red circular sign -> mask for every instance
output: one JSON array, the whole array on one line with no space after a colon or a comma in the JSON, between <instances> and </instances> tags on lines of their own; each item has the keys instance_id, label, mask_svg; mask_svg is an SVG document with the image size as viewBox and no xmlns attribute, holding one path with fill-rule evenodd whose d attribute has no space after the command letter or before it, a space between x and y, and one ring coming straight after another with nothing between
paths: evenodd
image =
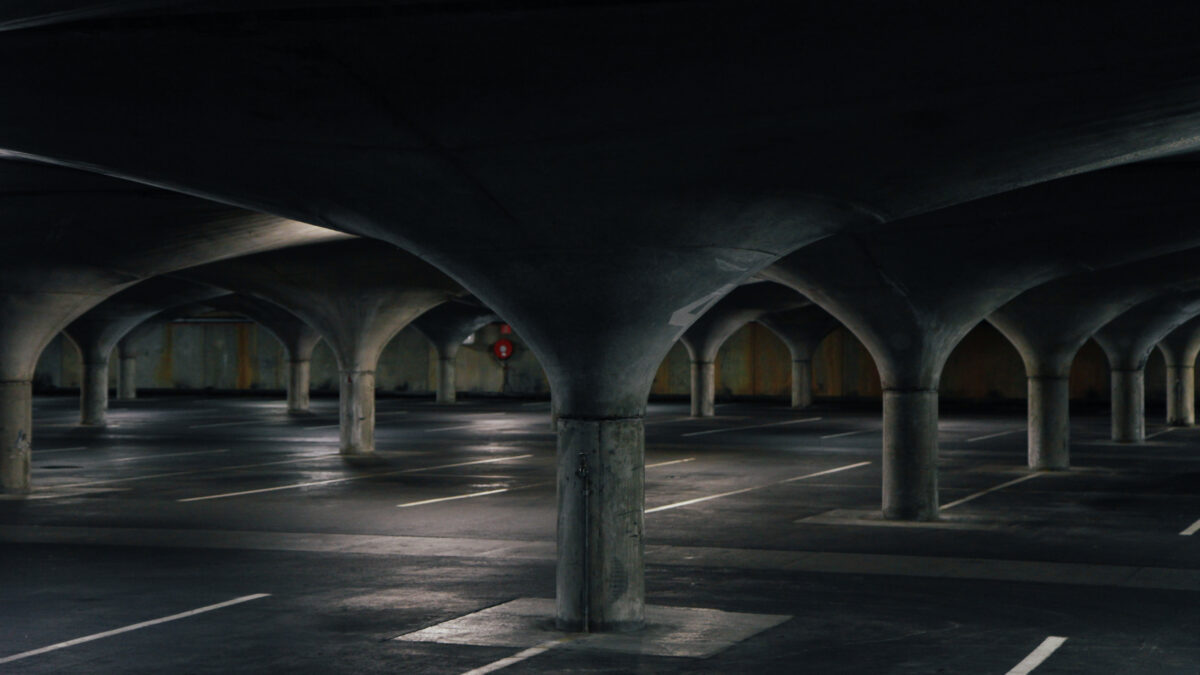
<instances>
[{"instance_id":1,"label":"red circular sign","mask_svg":"<svg viewBox=\"0 0 1200 675\"><path fill-rule=\"evenodd\" d=\"M507 360L514 354L514 345L512 341L506 338L501 338L492 345L492 350L495 357L501 360Z\"/></svg>"}]
</instances>

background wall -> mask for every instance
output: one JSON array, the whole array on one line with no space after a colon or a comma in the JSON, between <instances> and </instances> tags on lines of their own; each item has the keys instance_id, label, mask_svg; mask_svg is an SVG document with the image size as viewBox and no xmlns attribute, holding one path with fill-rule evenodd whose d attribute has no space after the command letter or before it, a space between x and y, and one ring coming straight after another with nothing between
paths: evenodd
<instances>
[{"instance_id":1,"label":"background wall","mask_svg":"<svg viewBox=\"0 0 1200 675\"><path fill-rule=\"evenodd\" d=\"M139 343L138 386L144 389L282 390L285 386L286 358L283 348L269 332L246 320L176 322L161 325ZM966 336L946 363L940 390L945 399L988 400L1023 399L1026 394L1024 367L1016 350L989 324L983 323ZM787 398L790 394L790 356L785 345L766 328L754 322L737 331L723 346L716 360L718 398L761 397ZM500 336L500 324L491 324L476 333L474 343L462 346L457 357L457 389L475 395L549 396L549 387L542 369L518 335L506 335L516 344L515 356L504 363L493 357L489 348ZM871 399L880 397L879 375L868 352L850 332L839 327L820 344L813 358L813 389L817 397ZM387 345L376 370L378 392L432 396L436 381L436 352L414 327L403 330ZM45 349L36 372L35 386L39 391L79 387L80 357L72 342L60 335ZM1097 344L1090 340L1079 352L1070 375L1073 399L1103 401L1109 398L1109 376L1106 358ZM660 367L653 384L652 395L687 397L690 385L690 366L684 346L676 343ZM312 390L336 393L337 369L332 352L321 342L313 353ZM1160 353L1153 351L1146 371L1147 399L1165 401L1165 371ZM110 366L110 383L115 387L117 372L115 359Z\"/></svg>"}]
</instances>

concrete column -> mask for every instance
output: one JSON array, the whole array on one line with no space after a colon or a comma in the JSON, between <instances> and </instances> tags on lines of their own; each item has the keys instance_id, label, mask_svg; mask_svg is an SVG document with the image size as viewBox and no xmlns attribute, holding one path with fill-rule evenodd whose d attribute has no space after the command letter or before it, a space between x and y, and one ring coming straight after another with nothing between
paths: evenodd
<instances>
[{"instance_id":1,"label":"concrete column","mask_svg":"<svg viewBox=\"0 0 1200 675\"><path fill-rule=\"evenodd\" d=\"M8 494L24 494L31 492L32 389L31 381L0 381L0 492Z\"/></svg>"},{"instance_id":2,"label":"concrete column","mask_svg":"<svg viewBox=\"0 0 1200 675\"><path fill-rule=\"evenodd\" d=\"M937 390L884 390L883 396L883 514L886 519L928 521L938 519L937 471L938 395Z\"/></svg>"},{"instance_id":3,"label":"concrete column","mask_svg":"<svg viewBox=\"0 0 1200 675\"><path fill-rule=\"evenodd\" d=\"M437 381L437 389L436 402L441 403L454 403L456 399L456 356L444 357L439 356L438 362Z\"/></svg>"},{"instance_id":4,"label":"concrete column","mask_svg":"<svg viewBox=\"0 0 1200 675\"><path fill-rule=\"evenodd\" d=\"M352 455L367 454L374 451L375 395L375 377L373 371L341 371L340 400L340 450L343 455Z\"/></svg>"},{"instance_id":5,"label":"concrete column","mask_svg":"<svg viewBox=\"0 0 1200 675\"><path fill-rule=\"evenodd\" d=\"M108 365L106 361L98 363L84 363L82 369L82 379L80 387L80 403L81 415L80 424L90 426L105 426L108 397Z\"/></svg>"},{"instance_id":6,"label":"concrete column","mask_svg":"<svg viewBox=\"0 0 1200 675\"><path fill-rule=\"evenodd\" d=\"M1111 373L1111 392L1112 440L1119 442L1141 442L1145 439L1144 416L1144 369L1131 370L1113 369Z\"/></svg>"},{"instance_id":7,"label":"concrete column","mask_svg":"<svg viewBox=\"0 0 1200 675\"><path fill-rule=\"evenodd\" d=\"M644 623L643 527L644 523L644 419L640 417L597 420L559 417L558 454L558 505L557 624L560 629L574 631L619 631L640 628Z\"/></svg>"},{"instance_id":8,"label":"concrete column","mask_svg":"<svg viewBox=\"0 0 1200 675\"><path fill-rule=\"evenodd\" d=\"M311 360L293 360L289 361L287 397L287 411L289 415L295 414L300 415L307 414L310 409L310 394Z\"/></svg>"},{"instance_id":9,"label":"concrete column","mask_svg":"<svg viewBox=\"0 0 1200 675\"><path fill-rule=\"evenodd\" d=\"M691 417L711 417L715 415L715 364L710 361L691 361Z\"/></svg>"},{"instance_id":10,"label":"concrete column","mask_svg":"<svg viewBox=\"0 0 1200 675\"><path fill-rule=\"evenodd\" d=\"M1172 426L1191 426L1195 424L1194 403L1195 386L1194 379L1194 367L1190 365L1168 365L1166 369L1167 401L1167 423Z\"/></svg>"},{"instance_id":11,"label":"concrete column","mask_svg":"<svg viewBox=\"0 0 1200 675\"><path fill-rule=\"evenodd\" d=\"M793 360L791 374L791 408L808 408L812 403L811 366L811 360Z\"/></svg>"},{"instance_id":12,"label":"concrete column","mask_svg":"<svg viewBox=\"0 0 1200 675\"><path fill-rule=\"evenodd\" d=\"M1069 468L1069 378L1062 376L1029 376L1028 381L1028 466L1035 470L1059 470Z\"/></svg>"},{"instance_id":13,"label":"concrete column","mask_svg":"<svg viewBox=\"0 0 1200 675\"><path fill-rule=\"evenodd\" d=\"M137 398L137 385L136 378L137 358L133 355L120 355L119 360L119 366L117 396L118 400L133 400Z\"/></svg>"}]
</instances>

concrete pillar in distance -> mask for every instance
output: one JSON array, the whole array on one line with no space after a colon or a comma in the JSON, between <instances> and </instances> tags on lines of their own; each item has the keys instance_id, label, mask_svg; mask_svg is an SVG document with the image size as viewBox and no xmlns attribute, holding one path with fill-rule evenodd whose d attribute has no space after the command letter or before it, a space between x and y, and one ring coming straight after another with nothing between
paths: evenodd
<instances>
[{"instance_id":1,"label":"concrete pillar in distance","mask_svg":"<svg viewBox=\"0 0 1200 675\"><path fill-rule=\"evenodd\" d=\"M25 494L31 492L32 395L31 380L19 381L0 381L0 492L7 494Z\"/></svg>"},{"instance_id":2,"label":"concrete pillar in distance","mask_svg":"<svg viewBox=\"0 0 1200 675\"><path fill-rule=\"evenodd\" d=\"M644 417L604 420L580 419L563 416L558 419L558 507L557 623L560 630L621 631L640 628L644 622Z\"/></svg>"},{"instance_id":3,"label":"concrete pillar in distance","mask_svg":"<svg viewBox=\"0 0 1200 675\"><path fill-rule=\"evenodd\" d=\"M798 409L811 406L813 399L811 381L811 359L792 360L791 379L791 407Z\"/></svg>"},{"instance_id":4,"label":"concrete pillar in distance","mask_svg":"<svg viewBox=\"0 0 1200 675\"><path fill-rule=\"evenodd\" d=\"M934 390L884 390L883 396L883 514L886 519L931 521L938 518L937 474L938 430L938 392Z\"/></svg>"},{"instance_id":5,"label":"concrete pillar in distance","mask_svg":"<svg viewBox=\"0 0 1200 675\"><path fill-rule=\"evenodd\" d=\"M1069 378L1064 376L1029 376L1028 380L1028 467L1035 470L1059 470L1069 468Z\"/></svg>"},{"instance_id":6,"label":"concrete pillar in distance","mask_svg":"<svg viewBox=\"0 0 1200 675\"><path fill-rule=\"evenodd\" d=\"M456 402L456 354L446 356L439 350L438 360L436 402L448 404Z\"/></svg>"},{"instance_id":7,"label":"concrete pillar in distance","mask_svg":"<svg viewBox=\"0 0 1200 675\"><path fill-rule=\"evenodd\" d=\"M710 417L715 416L715 364L711 361L691 361L691 417Z\"/></svg>"},{"instance_id":8,"label":"concrete pillar in distance","mask_svg":"<svg viewBox=\"0 0 1200 675\"><path fill-rule=\"evenodd\" d=\"M339 407L340 423L340 452L344 455L360 455L372 453L374 448L375 402L375 371L343 371L339 374L341 379Z\"/></svg>"},{"instance_id":9,"label":"concrete pillar in distance","mask_svg":"<svg viewBox=\"0 0 1200 675\"><path fill-rule=\"evenodd\" d=\"M1119 442L1141 443L1145 437L1144 414L1144 370L1111 369L1111 395L1112 440Z\"/></svg>"},{"instance_id":10,"label":"concrete pillar in distance","mask_svg":"<svg viewBox=\"0 0 1200 675\"><path fill-rule=\"evenodd\" d=\"M136 379L137 359L135 355L127 355L123 353L119 357L119 366L117 396L118 400L135 400L137 397L137 381Z\"/></svg>"},{"instance_id":11,"label":"concrete pillar in distance","mask_svg":"<svg viewBox=\"0 0 1200 675\"><path fill-rule=\"evenodd\" d=\"M292 415L304 415L309 413L310 401L311 360L306 359L302 360L289 360L289 366L287 388L287 414Z\"/></svg>"},{"instance_id":12,"label":"concrete pillar in distance","mask_svg":"<svg viewBox=\"0 0 1200 675\"><path fill-rule=\"evenodd\" d=\"M1174 365L1168 364L1166 368L1167 400L1167 423L1172 426L1179 426L1186 427L1195 425L1194 399L1195 395L1195 380L1194 365Z\"/></svg>"},{"instance_id":13,"label":"concrete pillar in distance","mask_svg":"<svg viewBox=\"0 0 1200 675\"><path fill-rule=\"evenodd\" d=\"M82 369L82 379L80 387L80 407L81 413L80 424L87 426L106 426L106 412L108 401L108 363L104 362L84 362Z\"/></svg>"}]
</instances>

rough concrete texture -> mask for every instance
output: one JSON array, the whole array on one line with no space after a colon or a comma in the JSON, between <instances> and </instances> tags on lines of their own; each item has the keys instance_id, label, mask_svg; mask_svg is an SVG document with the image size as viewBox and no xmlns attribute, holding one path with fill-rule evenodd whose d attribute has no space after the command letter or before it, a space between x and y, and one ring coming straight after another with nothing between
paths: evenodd
<instances>
[{"instance_id":1,"label":"rough concrete texture","mask_svg":"<svg viewBox=\"0 0 1200 675\"><path fill-rule=\"evenodd\" d=\"M1028 467L1035 470L1058 470L1070 468L1069 443L1070 421L1069 411L1070 382L1067 376L1028 376L1027 432L1028 436Z\"/></svg>"},{"instance_id":2,"label":"rough concrete texture","mask_svg":"<svg viewBox=\"0 0 1200 675\"><path fill-rule=\"evenodd\" d=\"M465 299L444 303L426 312L414 320L414 326L430 340L437 352L436 399L437 403L453 403L456 399L456 357L463 341L485 325L499 320L495 313L479 304Z\"/></svg>"},{"instance_id":3,"label":"rough concrete texture","mask_svg":"<svg viewBox=\"0 0 1200 675\"><path fill-rule=\"evenodd\" d=\"M587 420L561 415L557 418L558 440L557 626L562 630L579 631L632 630L644 624L644 419Z\"/></svg>"},{"instance_id":4,"label":"rough concrete texture","mask_svg":"<svg viewBox=\"0 0 1200 675\"><path fill-rule=\"evenodd\" d=\"M813 354L822 340L839 325L838 320L816 304L781 312L775 312L759 317L759 321L779 337L787 345L792 357L792 387L791 400L793 408L804 408L812 404L812 392L811 375Z\"/></svg>"},{"instance_id":5,"label":"rough concrete texture","mask_svg":"<svg viewBox=\"0 0 1200 675\"><path fill-rule=\"evenodd\" d=\"M882 511L885 518L893 519L930 521L938 518L938 470L938 396L936 391L907 391L885 390L883 396L883 483Z\"/></svg>"},{"instance_id":6,"label":"rough concrete texture","mask_svg":"<svg viewBox=\"0 0 1200 675\"><path fill-rule=\"evenodd\" d=\"M1157 346L1164 359L1166 368L1167 416L1167 423L1173 426L1191 426L1195 424L1195 363L1200 350L1200 316L1179 326L1160 341Z\"/></svg>"}]
</instances>

